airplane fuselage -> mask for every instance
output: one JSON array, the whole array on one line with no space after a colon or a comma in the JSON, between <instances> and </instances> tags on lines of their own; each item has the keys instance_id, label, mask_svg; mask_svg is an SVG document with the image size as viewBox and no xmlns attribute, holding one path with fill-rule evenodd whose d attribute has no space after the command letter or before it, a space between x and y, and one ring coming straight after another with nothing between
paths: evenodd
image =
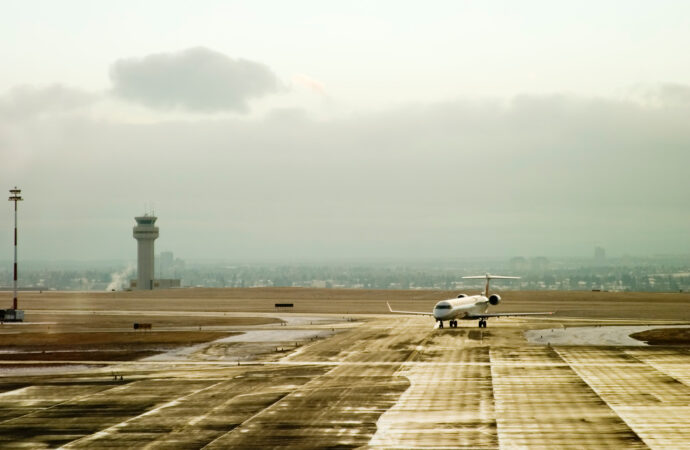
<instances>
[{"instance_id":1,"label":"airplane fuselage","mask_svg":"<svg viewBox=\"0 0 690 450\"><path fill-rule=\"evenodd\" d=\"M461 319L472 320L485 313L490 305L488 298L483 295L476 295L459 298L455 298L439 301L435 306L433 310L433 316L438 321L443 321Z\"/></svg>"},{"instance_id":2,"label":"airplane fuselage","mask_svg":"<svg viewBox=\"0 0 690 450\"><path fill-rule=\"evenodd\" d=\"M550 312L528 312L488 313L487 311L490 305L498 305L501 301L501 297L496 294L489 295L489 281L494 278L501 279L516 279L520 277L497 276L488 274L482 276L476 276L462 277L472 279L483 278L487 280L483 294L474 295L468 296L464 294L460 294L457 298L442 300L436 303L431 314L427 312L394 310L388 302L386 302L390 313L425 315L432 315L438 323L438 328L443 328L444 321L448 321L451 328L456 328L458 325L457 320L478 320L478 324L480 328L486 328L488 318L495 317L522 316L545 315L553 314Z\"/></svg>"}]
</instances>

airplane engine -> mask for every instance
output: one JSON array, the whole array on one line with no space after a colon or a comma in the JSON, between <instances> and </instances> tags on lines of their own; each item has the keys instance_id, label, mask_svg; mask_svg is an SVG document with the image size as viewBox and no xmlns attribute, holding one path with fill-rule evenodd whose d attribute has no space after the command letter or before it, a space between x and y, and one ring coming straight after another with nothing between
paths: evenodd
<instances>
[{"instance_id":1,"label":"airplane engine","mask_svg":"<svg viewBox=\"0 0 690 450\"><path fill-rule=\"evenodd\" d=\"M501 300L500 296L496 294L492 294L489 298L489 303L494 306L499 304Z\"/></svg>"}]
</instances>

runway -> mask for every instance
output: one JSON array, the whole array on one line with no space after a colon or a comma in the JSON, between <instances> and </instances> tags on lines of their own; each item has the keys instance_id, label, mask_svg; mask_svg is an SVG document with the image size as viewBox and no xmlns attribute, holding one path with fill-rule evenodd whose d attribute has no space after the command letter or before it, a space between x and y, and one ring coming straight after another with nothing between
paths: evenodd
<instances>
[{"instance_id":1,"label":"runway","mask_svg":"<svg viewBox=\"0 0 690 450\"><path fill-rule=\"evenodd\" d=\"M427 317L373 316L355 323L342 321L342 316L320 314L321 319L293 321L293 326L259 325L256 332L200 346L182 357L159 355L147 361L100 362L104 367L84 369L85 361L74 361L75 372L31 377L0 376L0 447L65 448L259 448L274 447L303 448L348 447L389 448L681 448L690 442L690 352L685 347L533 345L523 335L528 328L553 328L555 323L529 319L500 319L480 331L473 322L455 329L435 329ZM286 348L237 361L236 352L259 345ZM290 340L280 341L282 329ZM114 381L113 372L124 377ZM328 330L328 336L313 337ZM302 342L288 342L298 336ZM33 361L17 361L28 366Z\"/></svg>"}]
</instances>

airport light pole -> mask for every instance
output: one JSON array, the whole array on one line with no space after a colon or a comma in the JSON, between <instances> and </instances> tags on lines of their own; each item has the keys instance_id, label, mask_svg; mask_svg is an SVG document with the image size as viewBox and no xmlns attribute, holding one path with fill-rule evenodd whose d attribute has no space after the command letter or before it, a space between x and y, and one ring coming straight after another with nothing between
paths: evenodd
<instances>
[{"instance_id":1,"label":"airport light pole","mask_svg":"<svg viewBox=\"0 0 690 450\"><path fill-rule=\"evenodd\" d=\"M18 272L17 267L17 235L18 237L17 228L17 206L18 202L23 200L21 196L20 197L21 190L15 186L14 189L10 189L11 196L9 197L9 201L14 201L14 264L13 291L14 294L13 299L13 309L18 310L17 289Z\"/></svg>"}]
</instances>

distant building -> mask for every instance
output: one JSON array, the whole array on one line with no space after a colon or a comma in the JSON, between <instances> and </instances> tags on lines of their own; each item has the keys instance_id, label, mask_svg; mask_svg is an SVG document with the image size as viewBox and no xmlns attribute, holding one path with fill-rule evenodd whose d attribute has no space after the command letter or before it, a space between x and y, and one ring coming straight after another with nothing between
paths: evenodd
<instances>
[{"instance_id":1,"label":"distant building","mask_svg":"<svg viewBox=\"0 0 690 450\"><path fill-rule=\"evenodd\" d=\"M537 271L543 271L548 269L550 264L549 260L545 257L541 256L539 257L535 257L531 259L531 266L532 270Z\"/></svg>"},{"instance_id":2,"label":"distant building","mask_svg":"<svg viewBox=\"0 0 690 450\"><path fill-rule=\"evenodd\" d=\"M529 264L526 258L522 257L515 257L510 259L510 267L513 272L522 272L526 271L529 267Z\"/></svg>"},{"instance_id":3,"label":"distant building","mask_svg":"<svg viewBox=\"0 0 690 450\"><path fill-rule=\"evenodd\" d=\"M159 273L158 273L160 278L169 277L173 268L174 258L173 252L169 251L165 251L160 253L158 260Z\"/></svg>"},{"instance_id":4,"label":"distant building","mask_svg":"<svg viewBox=\"0 0 690 450\"><path fill-rule=\"evenodd\" d=\"M604 248L597 246L594 251L594 258L597 262L601 262L605 261L606 257L606 253Z\"/></svg>"},{"instance_id":5,"label":"distant building","mask_svg":"<svg viewBox=\"0 0 690 450\"><path fill-rule=\"evenodd\" d=\"M158 268L158 275L160 279L169 278L176 278L179 274L179 273L185 269L185 264L184 260L174 257L174 253L171 251L164 251L159 254L156 259L156 263Z\"/></svg>"}]
</instances>

